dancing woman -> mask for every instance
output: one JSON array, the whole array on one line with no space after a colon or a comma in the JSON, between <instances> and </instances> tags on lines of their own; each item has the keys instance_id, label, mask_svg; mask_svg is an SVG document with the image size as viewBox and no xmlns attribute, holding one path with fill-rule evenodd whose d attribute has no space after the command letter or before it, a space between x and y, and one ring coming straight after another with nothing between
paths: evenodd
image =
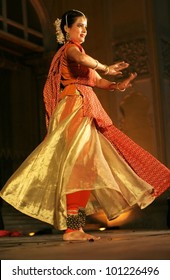
<instances>
[{"instance_id":1,"label":"dancing woman","mask_svg":"<svg viewBox=\"0 0 170 280\"><path fill-rule=\"evenodd\" d=\"M125 91L136 77L136 73L131 73L129 77L118 83L112 82L106 79L107 75L119 75L123 69L128 67L128 63L122 62L108 66L101 63L94 58L86 54L82 46L87 34L87 17L81 12L74 9L65 13L60 20L56 20L56 27L57 39L61 46L52 60L44 90L44 99L46 111L47 135L40 145L34 150L7 182L1 192L1 197L20 211L30 216L53 225L57 229L64 231L62 240L96 240L100 237L85 233L83 229L85 225L86 216L94 213L102 209L109 220L113 219L137 204L141 209L147 206L170 186L170 170L149 153L134 142L117 128L113 124L111 120L101 105L93 90L95 87L111 91L115 94Z\"/></svg>"}]
</instances>

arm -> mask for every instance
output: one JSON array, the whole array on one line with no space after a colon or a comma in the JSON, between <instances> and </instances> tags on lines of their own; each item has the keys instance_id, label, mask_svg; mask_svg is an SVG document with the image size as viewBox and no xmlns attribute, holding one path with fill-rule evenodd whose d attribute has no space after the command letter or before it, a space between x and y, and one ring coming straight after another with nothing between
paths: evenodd
<instances>
[{"instance_id":1,"label":"arm","mask_svg":"<svg viewBox=\"0 0 170 280\"><path fill-rule=\"evenodd\" d=\"M103 72L103 73L107 70L107 66L103 64L102 64L90 56L81 52L78 47L74 45L75 46L71 46L67 51L67 55L69 59L85 66L89 68L96 69L96 67L97 65L97 69Z\"/></svg>"},{"instance_id":2,"label":"arm","mask_svg":"<svg viewBox=\"0 0 170 280\"><path fill-rule=\"evenodd\" d=\"M67 55L69 59L85 66L89 68L100 70L105 74L114 75L115 75L115 72L119 73L121 72L119 70L125 68L121 66L120 66L117 72L117 70L114 70L115 65L117 66L119 64L115 64L110 66L105 65L95 60L95 59L88 55L81 52L77 46L71 46L67 51ZM137 75L136 73L132 74L122 82L116 84L116 83L108 81L109 80L102 78L96 71L96 87L108 90L113 91L117 89L120 91L124 91L127 88L131 86L131 82ZM124 63L127 65L129 64ZM108 70L109 67L109 72Z\"/></svg>"},{"instance_id":3,"label":"arm","mask_svg":"<svg viewBox=\"0 0 170 280\"><path fill-rule=\"evenodd\" d=\"M103 79L96 71L96 87L103 89L104 89L112 91L117 90L121 91L125 91L128 88L132 86L131 81L132 81L136 78L137 74L135 73L131 73L129 77L120 82L117 83L109 81L105 79Z\"/></svg>"},{"instance_id":4,"label":"arm","mask_svg":"<svg viewBox=\"0 0 170 280\"><path fill-rule=\"evenodd\" d=\"M120 71L126 68L130 65L129 64L124 62L119 62L109 66L106 65L101 63L97 60L86 54L81 52L77 46L73 45L67 50L67 54L69 59L85 66L89 68L90 68L101 71L103 74L112 75L118 75L123 73Z\"/></svg>"},{"instance_id":5,"label":"arm","mask_svg":"<svg viewBox=\"0 0 170 280\"><path fill-rule=\"evenodd\" d=\"M115 83L103 78L96 72L96 87L99 88L109 90L114 90L114 87L116 90L116 83Z\"/></svg>"}]
</instances>

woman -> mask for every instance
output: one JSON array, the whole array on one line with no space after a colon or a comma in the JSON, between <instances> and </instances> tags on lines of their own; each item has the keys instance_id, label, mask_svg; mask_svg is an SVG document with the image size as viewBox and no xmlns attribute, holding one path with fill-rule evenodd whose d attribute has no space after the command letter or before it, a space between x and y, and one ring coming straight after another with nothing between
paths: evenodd
<instances>
[{"instance_id":1,"label":"woman","mask_svg":"<svg viewBox=\"0 0 170 280\"><path fill-rule=\"evenodd\" d=\"M102 209L110 220L116 217L136 204L143 208L148 205L170 185L170 171L156 159L136 144L113 125L111 120L103 109L92 88L96 87L112 91L116 90L123 91L129 87L137 74L133 74L119 83L115 83L101 77L97 71L107 75L115 75L120 74L122 69L127 68L128 64L123 62L109 66L104 65L95 59L86 54L81 46L87 34L87 18L81 11L71 10L64 14L61 21L56 20L56 29L58 41L64 43L53 58L44 90L44 98L46 110L46 118L48 130L46 138L31 154L8 181L1 192L2 198L22 212L33 217L54 225L58 230L64 230L63 240L95 240L99 238L83 232L86 216L94 213Z\"/></svg>"}]
</instances>

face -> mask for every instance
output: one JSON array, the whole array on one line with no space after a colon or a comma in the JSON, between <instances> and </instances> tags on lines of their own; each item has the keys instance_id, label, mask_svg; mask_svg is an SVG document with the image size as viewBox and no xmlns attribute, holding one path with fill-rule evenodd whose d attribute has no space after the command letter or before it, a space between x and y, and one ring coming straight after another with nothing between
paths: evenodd
<instances>
[{"instance_id":1,"label":"face","mask_svg":"<svg viewBox=\"0 0 170 280\"><path fill-rule=\"evenodd\" d=\"M85 41L85 38L87 34L87 20L86 18L82 16L83 17L78 17L75 22L70 28L66 26L65 25L65 30L69 35L70 39L76 41L81 44L82 43Z\"/></svg>"}]
</instances>

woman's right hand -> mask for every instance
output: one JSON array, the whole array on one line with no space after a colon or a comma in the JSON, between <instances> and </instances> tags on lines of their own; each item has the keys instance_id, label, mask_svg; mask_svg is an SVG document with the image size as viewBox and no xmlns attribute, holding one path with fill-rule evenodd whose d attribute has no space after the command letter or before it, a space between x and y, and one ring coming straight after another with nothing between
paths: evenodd
<instances>
[{"instance_id":1,"label":"woman's right hand","mask_svg":"<svg viewBox=\"0 0 170 280\"><path fill-rule=\"evenodd\" d=\"M137 77L137 73L131 73L128 78L127 78L122 81L117 83L113 82L109 85L109 89L110 91L119 90L121 92L123 92L128 88L132 86L132 81Z\"/></svg>"},{"instance_id":2,"label":"woman's right hand","mask_svg":"<svg viewBox=\"0 0 170 280\"><path fill-rule=\"evenodd\" d=\"M116 85L116 89L120 91L124 91L128 88L132 86L132 83L131 82L137 77L137 73L131 73L128 78L127 78L121 82L118 82Z\"/></svg>"}]
</instances>

